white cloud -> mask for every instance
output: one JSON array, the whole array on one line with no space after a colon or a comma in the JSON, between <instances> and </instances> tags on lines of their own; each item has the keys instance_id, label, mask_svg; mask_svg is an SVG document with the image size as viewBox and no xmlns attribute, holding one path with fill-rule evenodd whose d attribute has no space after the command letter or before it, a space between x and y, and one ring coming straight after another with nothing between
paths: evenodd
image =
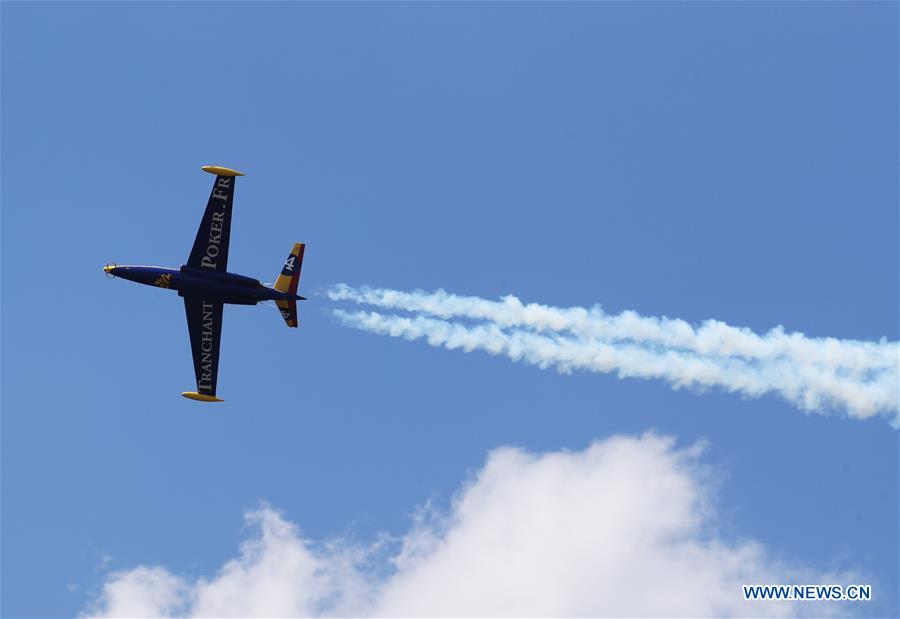
<instances>
[{"instance_id":1,"label":"white cloud","mask_svg":"<svg viewBox=\"0 0 900 619\"><path fill-rule=\"evenodd\" d=\"M161 567L147 567L141 566L128 571L113 574L103 587L102 596L103 604L102 615L112 617L154 617L166 615L168 610L179 607L188 587L179 579Z\"/></svg>"},{"instance_id":2,"label":"white cloud","mask_svg":"<svg viewBox=\"0 0 900 619\"><path fill-rule=\"evenodd\" d=\"M313 616L317 615L448 616L785 616L804 612L821 615L833 609L801 603L766 604L743 602L741 584L852 582L850 574L828 574L778 561L759 542L726 540L717 531L718 520L713 500L716 476L699 462L702 448L676 449L671 439L650 434L639 437L615 437L595 443L584 451L537 454L509 447L492 451L484 467L459 491L446 514L427 507L417 513L411 529L390 549L379 543L366 547L341 541L319 544L303 538L293 524L267 505L247 515L255 531L241 546L239 554L211 577L193 581L177 577L162 567L141 567L111 574L88 612L105 616Z\"/></svg>"}]
</instances>

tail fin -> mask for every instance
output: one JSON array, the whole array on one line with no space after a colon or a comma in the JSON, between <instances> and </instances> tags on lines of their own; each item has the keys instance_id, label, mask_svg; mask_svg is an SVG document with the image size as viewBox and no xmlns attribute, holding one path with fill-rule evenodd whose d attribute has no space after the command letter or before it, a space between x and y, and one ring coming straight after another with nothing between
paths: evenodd
<instances>
[{"instance_id":1,"label":"tail fin","mask_svg":"<svg viewBox=\"0 0 900 619\"><path fill-rule=\"evenodd\" d=\"M274 289L282 292L286 292L295 295L298 287L305 248L305 243L296 243L293 247L275 284ZM288 327L298 327L296 300L283 301L279 300L276 303Z\"/></svg>"},{"instance_id":2,"label":"tail fin","mask_svg":"<svg viewBox=\"0 0 900 619\"><path fill-rule=\"evenodd\" d=\"M298 318L296 301L292 300L288 301L277 300L275 302L279 309L288 327L292 327L294 328L298 327Z\"/></svg>"}]
</instances>

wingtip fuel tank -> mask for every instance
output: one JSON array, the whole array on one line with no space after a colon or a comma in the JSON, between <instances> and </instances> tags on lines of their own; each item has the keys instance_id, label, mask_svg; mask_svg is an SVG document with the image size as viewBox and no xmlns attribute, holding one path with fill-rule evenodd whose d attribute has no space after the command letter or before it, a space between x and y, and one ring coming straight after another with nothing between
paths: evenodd
<instances>
[{"instance_id":1,"label":"wingtip fuel tank","mask_svg":"<svg viewBox=\"0 0 900 619\"><path fill-rule=\"evenodd\" d=\"M220 166L207 165L200 168L205 172L219 176L227 176L231 177L240 176L244 176L245 174L241 172L228 168Z\"/></svg>"},{"instance_id":2,"label":"wingtip fuel tank","mask_svg":"<svg viewBox=\"0 0 900 619\"><path fill-rule=\"evenodd\" d=\"M182 395L186 398L198 401L205 402L224 402L224 400L214 396L209 395L196 392L183 392Z\"/></svg>"}]
</instances>

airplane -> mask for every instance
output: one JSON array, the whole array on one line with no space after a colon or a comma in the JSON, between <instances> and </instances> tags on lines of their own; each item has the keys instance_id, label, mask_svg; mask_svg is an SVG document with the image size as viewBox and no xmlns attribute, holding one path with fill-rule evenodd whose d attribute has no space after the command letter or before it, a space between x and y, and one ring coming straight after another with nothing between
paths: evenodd
<instances>
[{"instance_id":1,"label":"airplane","mask_svg":"<svg viewBox=\"0 0 900 619\"><path fill-rule=\"evenodd\" d=\"M107 275L178 292L184 301L194 365L197 391L182 392L183 397L202 402L223 402L216 394L223 310L224 304L255 305L261 301L272 300L278 307L288 327L298 327L297 302L306 298L296 294L305 250L305 243L295 243L273 287L266 286L257 279L227 272L227 265L235 181L242 173L223 166L202 166L203 171L214 174L216 178L187 263L179 268L106 265L103 270Z\"/></svg>"}]
</instances>

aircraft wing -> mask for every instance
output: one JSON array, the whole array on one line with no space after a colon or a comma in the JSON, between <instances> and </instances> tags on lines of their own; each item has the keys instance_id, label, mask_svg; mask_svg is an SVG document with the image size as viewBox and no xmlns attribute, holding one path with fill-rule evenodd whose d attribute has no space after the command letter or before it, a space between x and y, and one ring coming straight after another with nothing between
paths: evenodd
<instances>
[{"instance_id":1,"label":"aircraft wing","mask_svg":"<svg viewBox=\"0 0 900 619\"><path fill-rule=\"evenodd\" d=\"M185 296L184 301L190 339L197 386L197 392L183 392L184 397L202 401L223 401L216 397L216 388L220 348L220 342L224 303L219 300L210 300L192 296Z\"/></svg>"},{"instance_id":2,"label":"aircraft wing","mask_svg":"<svg viewBox=\"0 0 900 619\"><path fill-rule=\"evenodd\" d=\"M217 166L204 166L202 170L217 175L186 266L216 272L226 272L227 265L235 181L237 176L244 175L234 170Z\"/></svg>"}]
</instances>

